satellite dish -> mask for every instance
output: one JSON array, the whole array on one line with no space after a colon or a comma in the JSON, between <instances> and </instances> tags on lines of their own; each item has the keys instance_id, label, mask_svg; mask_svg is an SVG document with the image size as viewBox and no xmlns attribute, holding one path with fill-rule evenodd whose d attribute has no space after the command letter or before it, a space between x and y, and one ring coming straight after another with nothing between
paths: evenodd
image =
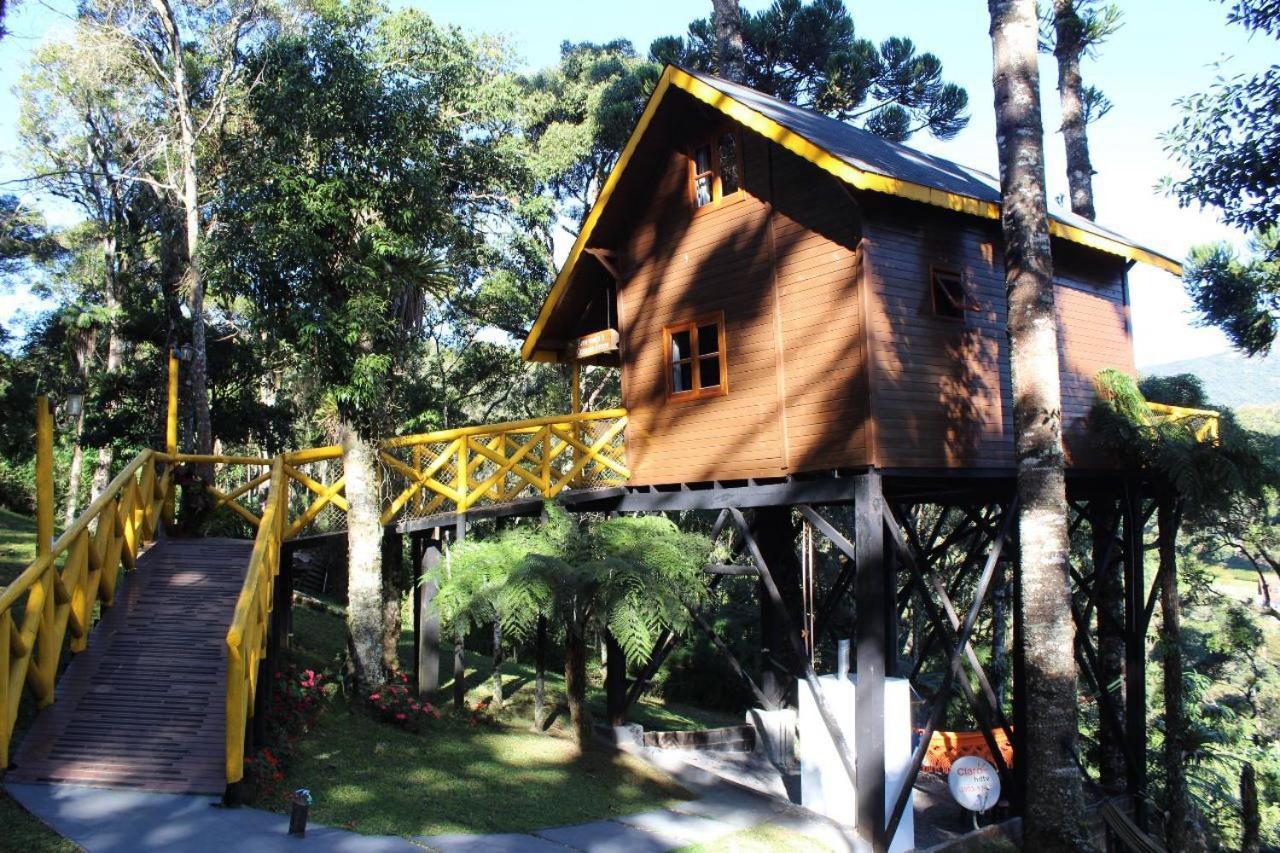
<instances>
[{"instance_id":1,"label":"satellite dish","mask_svg":"<svg viewBox=\"0 0 1280 853\"><path fill-rule=\"evenodd\" d=\"M982 813L987 811L999 801L1001 789L998 773L992 765L982 758L975 756L962 756L952 763L948 778L948 787L955 801L964 808L975 813Z\"/></svg>"}]
</instances>

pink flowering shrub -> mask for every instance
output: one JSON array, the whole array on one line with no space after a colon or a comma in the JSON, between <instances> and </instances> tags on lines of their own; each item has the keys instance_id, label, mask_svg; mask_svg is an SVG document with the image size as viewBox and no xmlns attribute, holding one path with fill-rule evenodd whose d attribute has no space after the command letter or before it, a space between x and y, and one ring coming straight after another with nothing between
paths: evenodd
<instances>
[{"instance_id":1,"label":"pink flowering shrub","mask_svg":"<svg viewBox=\"0 0 1280 853\"><path fill-rule=\"evenodd\" d=\"M245 757L244 771L250 799L266 805L288 798L292 794L282 786L289 765L294 757L296 740L317 724L326 694L326 680L323 674L291 665L274 675L265 721L266 745ZM268 685L260 684L259 689L265 689Z\"/></svg>"},{"instance_id":2,"label":"pink flowering shrub","mask_svg":"<svg viewBox=\"0 0 1280 853\"><path fill-rule=\"evenodd\" d=\"M409 687L409 679L407 675L394 670L389 673L388 681L368 695L366 700L370 709L378 719L411 732L421 732L430 720L439 719L439 712L428 702L419 702L412 694Z\"/></svg>"}]
</instances>

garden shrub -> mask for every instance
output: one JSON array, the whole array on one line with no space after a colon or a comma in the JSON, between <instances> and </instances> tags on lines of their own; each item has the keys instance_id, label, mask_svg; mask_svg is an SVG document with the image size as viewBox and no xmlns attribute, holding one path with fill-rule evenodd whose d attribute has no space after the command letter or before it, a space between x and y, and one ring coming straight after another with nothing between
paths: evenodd
<instances>
[{"instance_id":1,"label":"garden shrub","mask_svg":"<svg viewBox=\"0 0 1280 853\"><path fill-rule=\"evenodd\" d=\"M265 805L291 799L293 793L282 786L289 765L294 757L297 739L316 725L325 700L336 688L326 676L311 669L302 669L291 663L287 668L274 674L272 694L265 723L267 744L245 758L245 778L249 800Z\"/></svg>"},{"instance_id":2,"label":"garden shrub","mask_svg":"<svg viewBox=\"0 0 1280 853\"><path fill-rule=\"evenodd\" d=\"M430 703L420 702L410 692L408 675L392 669L389 674L388 681L370 693L366 698L366 703L375 716L382 721L411 732L418 733L424 729L429 720L439 719L439 713Z\"/></svg>"}]
</instances>

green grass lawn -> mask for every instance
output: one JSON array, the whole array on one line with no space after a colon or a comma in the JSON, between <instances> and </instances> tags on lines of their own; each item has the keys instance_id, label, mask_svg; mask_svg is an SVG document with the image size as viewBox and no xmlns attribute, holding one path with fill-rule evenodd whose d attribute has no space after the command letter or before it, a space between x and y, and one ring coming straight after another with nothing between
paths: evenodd
<instances>
[{"instance_id":1,"label":"green grass lawn","mask_svg":"<svg viewBox=\"0 0 1280 853\"><path fill-rule=\"evenodd\" d=\"M72 853L81 849L72 842L56 834L24 809L6 793L0 790L0 850L22 851L26 853Z\"/></svg>"},{"instance_id":2,"label":"green grass lawn","mask_svg":"<svg viewBox=\"0 0 1280 853\"><path fill-rule=\"evenodd\" d=\"M12 582L36 557L36 526L34 518L17 514L0 508L0 590Z\"/></svg>"},{"instance_id":3,"label":"green grass lawn","mask_svg":"<svg viewBox=\"0 0 1280 853\"><path fill-rule=\"evenodd\" d=\"M635 760L599 750L580 755L570 739L508 726L470 726L463 717L443 716L420 735L401 731L335 701L324 713L319 726L300 741L299 754L286 776L286 789L308 787L316 798L312 813L315 821L364 833L409 836L448 833L516 832L588 821L658 808L684 795L680 789Z\"/></svg>"},{"instance_id":4,"label":"green grass lawn","mask_svg":"<svg viewBox=\"0 0 1280 853\"><path fill-rule=\"evenodd\" d=\"M447 833L515 832L587 821L658 808L686 794L670 780L635 760L601 749L580 754L568 735L563 709L544 734L530 731L534 672L524 662L505 666L504 688L508 701L492 721L472 726L469 712L455 714L451 709L451 679L445 678L440 700L443 716L418 735L379 722L337 697L329 702L317 727L300 741L298 754L283 784L285 790L308 787L315 797L314 820L366 833L408 836ZM345 626L340 615L299 606L294 608L293 658L304 666L328 666L345 646ZM693 727L720 722L713 715L651 703L641 709L636 719ZM490 697L491 662L482 655L468 653L468 706ZM558 705L563 700L563 679L559 673L548 673L548 702ZM412 659L412 637L406 633L399 653L407 665ZM441 664L451 677L451 649Z\"/></svg>"},{"instance_id":5,"label":"green grass lawn","mask_svg":"<svg viewBox=\"0 0 1280 853\"><path fill-rule=\"evenodd\" d=\"M791 853L827 853L830 849L827 845L815 839L772 824L762 824L755 827L738 831L712 842L682 848L678 853L771 853L775 851L787 851Z\"/></svg>"}]
</instances>

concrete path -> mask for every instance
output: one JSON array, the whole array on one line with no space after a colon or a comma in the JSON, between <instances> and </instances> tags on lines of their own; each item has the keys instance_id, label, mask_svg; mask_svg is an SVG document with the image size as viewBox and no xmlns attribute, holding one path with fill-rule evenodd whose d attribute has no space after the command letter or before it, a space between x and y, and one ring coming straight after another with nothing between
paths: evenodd
<instances>
[{"instance_id":1,"label":"concrete path","mask_svg":"<svg viewBox=\"0 0 1280 853\"><path fill-rule=\"evenodd\" d=\"M361 835L311 824L304 840L287 836L288 817L252 808L225 809L215 806L216 798L199 795L161 794L55 784L13 784L4 786L14 799L60 834L92 853L129 853L151 851L202 853L297 851L301 848L328 853L422 853L422 848L400 838Z\"/></svg>"},{"instance_id":2,"label":"concrete path","mask_svg":"<svg viewBox=\"0 0 1280 853\"><path fill-rule=\"evenodd\" d=\"M424 848L446 853L658 853L715 841L732 833L764 824L779 826L810 838L837 852L850 849L848 837L832 823L781 801L708 778L703 771L689 772L668 764L666 769L699 798L677 803L670 808L572 826L543 829L527 834L421 836L410 840L395 837L363 835L311 823L304 840L287 836L287 816L246 807L231 810L218 807L216 798L204 795L150 793L59 784L8 783L4 786L14 799L60 834L92 853L146 853L150 851L205 853L239 850L268 853L303 850L337 853L423 853Z\"/></svg>"}]
</instances>

